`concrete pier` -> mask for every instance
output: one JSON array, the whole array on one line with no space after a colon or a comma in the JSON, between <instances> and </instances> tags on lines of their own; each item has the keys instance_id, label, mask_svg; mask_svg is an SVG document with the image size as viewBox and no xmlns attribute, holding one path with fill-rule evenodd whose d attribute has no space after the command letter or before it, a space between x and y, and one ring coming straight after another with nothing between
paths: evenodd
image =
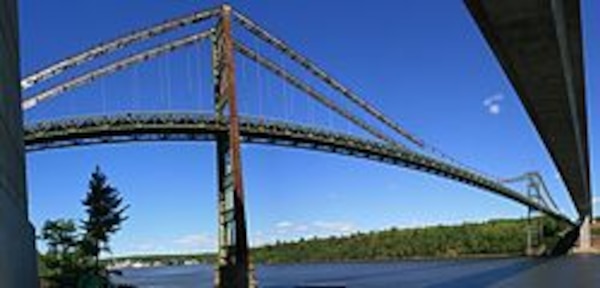
<instances>
[{"instance_id":1,"label":"concrete pier","mask_svg":"<svg viewBox=\"0 0 600 288\"><path fill-rule=\"evenodd\" d=\"M35 247L35 235L34 230L28 219L28 209L25 176L25 166L22 115L20 100L20 84L18 41L17 1L13 0L0 0L0 163L0 287L7 288L18 288L39 287L37 268L37 253Z\"/></svg>"},{"instance_id":2,"label":"concrete pier","mask_svg":"<svg viewBox=\"0 0 600 288\"><path fill-rule=\"evenodd\" d=\"M591 224L591 221L590 216L586 216L580 228L580 234L578 244L578 249L576 249L580 252L589 252L593 251L592 246Z\"/></svg>"}]
</instances>

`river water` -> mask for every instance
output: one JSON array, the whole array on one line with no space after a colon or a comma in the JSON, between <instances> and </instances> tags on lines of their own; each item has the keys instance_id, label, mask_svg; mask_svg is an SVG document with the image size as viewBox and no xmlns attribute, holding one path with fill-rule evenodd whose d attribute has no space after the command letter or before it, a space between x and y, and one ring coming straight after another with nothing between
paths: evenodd
<instances>
[{"instance_id":1,"label":"river water","mask_svg":"<svg viewBox=\"0 0 600 288\"><path fill-rule=\"evenodd\" d=\"M280 288L291 287L459 287L600 287L600 256L588 255L574 255L566 257L551 259L506 258L502 259L468 260L428 260L375 263L298 264L280 265L257 265L256 272L260 287ZM213 267L206 265L196 265L194 266L160 267L128 269L122 270L124 276L115 278L116 282L127 283L140 287L212 287L213 275Z\"/></svg>"}]
</instances>

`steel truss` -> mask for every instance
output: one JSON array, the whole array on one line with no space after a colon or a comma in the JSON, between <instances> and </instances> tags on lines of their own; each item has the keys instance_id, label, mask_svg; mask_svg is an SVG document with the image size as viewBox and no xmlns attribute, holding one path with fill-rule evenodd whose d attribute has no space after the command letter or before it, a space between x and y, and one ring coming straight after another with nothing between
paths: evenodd
<instances>
[{"instance_id":1,"label":"steel truss","mask_svg":"<svg viewBox=\"0 0 600 288\"><path fill-rule=\"evenodd\" d=\"M573 224L567 216L545 205L532 201L524 195L502 184L470 171L447 163L424 154L404 149L399 149L395 146L346 134L291 123L244 117L239 118L241 140L246 143L256 143L314 150L356 157L417 170L456 181L500 195L542 212L555 219ZM214 115L191 113L127 113L110 116L85 117L42 122L25 127L25 140L27 152L95 144L136 141L145 141L214 140L216 135L227 131L228 123L226 118L217 119Z\"/></svg>"}]
</instances>

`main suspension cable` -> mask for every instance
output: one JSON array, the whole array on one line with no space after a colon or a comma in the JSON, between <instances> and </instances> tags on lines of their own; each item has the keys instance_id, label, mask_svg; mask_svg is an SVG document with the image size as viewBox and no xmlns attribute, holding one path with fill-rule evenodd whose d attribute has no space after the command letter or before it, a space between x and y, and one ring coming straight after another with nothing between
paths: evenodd
<instances>
[{"instance_id":1,"label":"main suspension cable","mask_svg":"<svg viewBox=\"0 0 600 288\"><path fill-rule=\"evenodd\" d=\"M243 55L259 64L301 91L305 93L327 107L366 131L377 138L395 146L404 148L404 147L375 128L353 115L348 111L341 108L332 101L308 85L286 71L284 70L272 61L260 55L254 51L240 43L236 41L234 43L234 48Z\"/></svg>"},{"instance_id":2,"label":"main suspension cable","mask_svg":"<svg viewBox=\"0 0 600 288\"><path fill-rule=\"evenodd\" d=\"M192 13L192 14L166 21L158 25L143 29L134 32L107 42L99 44L91 48L53 64L25 77L21 82L21 86L23 90L30 88L38 83L58 75L69 69L95 59L99 57L141 41L166 33L172 30L209 19L218 14L220 10L215 8L207 10Z\"/></svg>"},{"instance_id":3,"label":"main suspension cable","mask_svg":"<svg viewBox=\"0 0 600 288\"><path fill-rule=\"evenodd\" d=\"M250 32L286 55L305 69L324 82L329 86L340 93L374 117L396 132L404 137L417 146L424 147L424 142L406 131L387 117L372 105L364 100L325 72L314 64L308 59L291 48L281 40L273 36L251 20L238 12L233 10L233 19Z\"/></svg>"},{"instance_id":4,"label":"main suspension cable","mask_svg":"<svg viewBox=\"0 0 600 288\"><path fill-rule=\"evenodd\" d=\"M162 45L133 55L79 76L27 98L22 101L22 109L27 110L32 108L40 102L75 88L82 85L87 84L99 78L127 68L132 65L140 63L156 57L165 53L173 51L180 48L202 40L207 38L212 34L212 30L210 30L182 38Z\"/></svg>"}]
</instances>

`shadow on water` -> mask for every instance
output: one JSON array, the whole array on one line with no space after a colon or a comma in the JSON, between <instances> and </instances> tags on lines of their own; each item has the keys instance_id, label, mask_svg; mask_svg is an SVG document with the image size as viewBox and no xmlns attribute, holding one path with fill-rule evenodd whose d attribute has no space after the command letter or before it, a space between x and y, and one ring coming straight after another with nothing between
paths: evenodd
<instances>
[{"instance_id":1,"label":"shadow on water","mask_svg":"<svg viewBox=\"0 0 600 288\"><path fill-rule=\"evenodd\" d=\"M554 260L552 258L535 258L508 264L497 268L487 269L478 273L472 273L446 281L426 286L428 288L476 287L488 287L498 283L518 274L524 273L525 272L540 265L546 264Z\"/></svg>"}]
</instances>

